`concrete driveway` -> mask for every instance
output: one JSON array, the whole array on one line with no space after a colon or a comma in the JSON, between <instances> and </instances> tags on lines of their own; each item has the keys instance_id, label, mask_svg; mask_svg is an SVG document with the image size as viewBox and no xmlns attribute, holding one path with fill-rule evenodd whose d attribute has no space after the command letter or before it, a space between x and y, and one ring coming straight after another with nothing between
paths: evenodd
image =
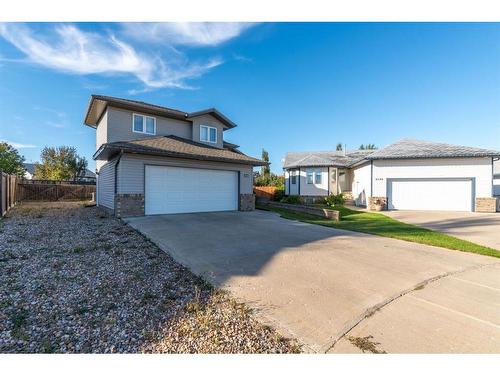
<instances>
[{"instance_id":1,"label":"concrete driveway","mask_svg":"<svg viewBox=\"0 0 500 375\"><path fill-rule=\"evenodd\" d=\"M450 212L425 211L384 211L383 214L404 222L421 226L430 229L446 233L465 240L500 250L500 213Z\"/></svg>"},{"instance_id":2,"label":"concrete driveway","mask_svg":"<svg viewBox=\"0 0 500 375\"><path fill-rule=\"evenodd\" d=\"M255 211L167 215L132 218L127 221L169 253L178 261L216 285L232 292L233 296L254 308L259 318L272 325L284 334L299 339L307 351L320 352L350 352L359 350L346 339L355 333L373 337L383 350L394 352L460 352L465 351L500 352L500 299L499 270L491 265L500 263L499 259L437 248L396 240L286 220L271 212ZM428 299L432 306L444 304L440 317L434 317L432 309L424 308L419 313L430 317L418 327L418 332L407 332L400 336L396 334L384 341L382 335L391 324L394 315L409 321L416 318L410 297ZM454 320L457 313L463 321L458 331L442 331L433 329ZM442 287L437 283L454 278L467 278L470 283L455 281L457 293L450 293L450 287ZM375 319L381 320L366 328L365 324ZM396 322L403 331L408 328L400 322ZM434 291L431 298L420 294ZM472 349L468 342L479 343ZM384 318L385 311L393 312ZM436 325L426 324L433 319Z\"/></svg>"}]
</instances>

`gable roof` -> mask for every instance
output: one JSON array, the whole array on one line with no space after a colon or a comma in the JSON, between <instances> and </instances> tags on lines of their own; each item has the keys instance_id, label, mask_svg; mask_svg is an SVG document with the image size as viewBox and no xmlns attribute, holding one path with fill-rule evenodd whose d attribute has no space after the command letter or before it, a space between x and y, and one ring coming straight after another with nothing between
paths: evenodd
<instances>
[{"instance_id":1,"label":"gable roof","mask_svg":"<svg viewBox=\"0 0 500 375\"><path fill-rule=\"evenodd\" d=\"M230 128L232 128L238 126L234 123L219 111L215 108L208 108L210 109L206 109L194 112L188 113L186 117L189 119L208 114L211 115Z\"/></svg>"},{"instance_id":2,"label":"gable roof","mask_svg":"<svg viewBox=\"0 0 500 375\"><path fill-rule=\"evenodd\" d=\"M403 159L426 158L443 158L466 157L500 157L500 151L491 150L465 146L453 145L442 143L408 139L403 139L374 152L366 158L370 160L383 159Z\"/></svg>"},{"instance_id":3,"label":"gable roof","mask_svg":"<svg viewBox=\"0 0 500 375\"><path fill-rule=\"evenodd\" d=\"M285 157L284 168L290 168L324 166L349 167L364 161L383 159L407 159L430 158L478 157L500 157L500 151L441 143L408 139L403 139L399 141L378 150L363 150L349 151L345 153L341 151L297 152L287 153Z\"/></svg>"},{"instance_id":4,"label":"gable roof","mask_svg":"<svg viewBox=\"0 0 500 375\"><path fill-rule=\"evenodd\" d=\"M124 109L180 120L186 120L202 115L209 114L216 118L229 129L238 126L215 108L211 108L191 113L163 106L157 105L135 100L101 95L91 95L90 99L84 120L85 125L96 128L98 123L108 106L111 106Z\"/></svg>"},{"instance_id":5,"label":"gable roof","mask_svg":"<svg viewBox=\"0 0 500 375\"><path fill-rule=\"evenodd\" d=\"M83 176L80 177L91 178L96 178L96 174L90 170L89 169L85 169L85 172Z\"/></svg>"},{"instance_id":6,"label":"gable roof","mask_svg":"<svg viewBox=\"0 0 500 375\"><path fill-rule=\"evenodd\" d=\"M27 172L32 175L34 175L35 171L35 167L36 163L23 163L23 165L26 171Z\"/></svg>"},{"instance_id":7,"label":"gable roof","mask_svg":"<svg viewBox=\"0 0 500 375\"><path fill-rule=\"evenodd\" d=\"M124 141L108 143L101 145L94 155L94 159L107 160L120 152L134 153L201 160L228 162L239 164L256 165L254 166L268 165L263 161L246 155L241 152L226 148L218 148L172 135L168 136L162 136L150 137L129 141Z\"/></svg>"}]
</instances>

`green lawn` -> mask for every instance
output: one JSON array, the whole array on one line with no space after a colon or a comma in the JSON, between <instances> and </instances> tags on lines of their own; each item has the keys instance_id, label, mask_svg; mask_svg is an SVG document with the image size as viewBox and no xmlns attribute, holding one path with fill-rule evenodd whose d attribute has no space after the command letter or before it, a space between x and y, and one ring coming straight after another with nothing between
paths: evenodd
<instances>
[{"instance_id":1,"label":"green lawn","mask_svg":"<svg viewBox=\"0 0 500 375\"><path fill-rule=\"evenodd\" d=\"M294 212L284 209L265 206L259 206L256 208L277 212L284 218L294 220L331 227L348 230L366 233L413 242L446 248L449 249L480 254L500 258L500 251L480 245L438 232L423 228L415 225L407 224L381 214L376 213L352 210L344 207L336 207L335 209L340 211L341 221L337 222L332 220L315 216Z\"/></svg>"}]
</instances>

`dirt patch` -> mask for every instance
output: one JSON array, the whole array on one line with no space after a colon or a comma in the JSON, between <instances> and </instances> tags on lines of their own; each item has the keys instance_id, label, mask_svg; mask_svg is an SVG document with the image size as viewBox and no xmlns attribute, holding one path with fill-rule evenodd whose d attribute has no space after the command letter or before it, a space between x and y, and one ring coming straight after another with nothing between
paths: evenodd
<instances>
[{"instance_id":1,"label":"dirt patch","mask_svg":"<svg viewBox=\"0 0 500 375\"><path fill-rule=\"evenodd\" d=\"M363 351L363 353L369 352L375 354L386 354L386 351L382 350L376 347L381 344L378 342L374 342L373 340L373 336L369 335L370 336L360 337L348 336L348 339L351 343L352 344L357 347Z\"/></svg>"}]
</instances>

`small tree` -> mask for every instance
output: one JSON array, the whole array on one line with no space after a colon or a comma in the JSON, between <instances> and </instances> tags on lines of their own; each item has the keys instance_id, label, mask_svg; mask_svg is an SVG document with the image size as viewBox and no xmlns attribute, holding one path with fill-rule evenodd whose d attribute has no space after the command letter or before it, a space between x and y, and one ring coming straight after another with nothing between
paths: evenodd
<instances>
[{"instance_id":1,"label":"small tree","mask_svg":"<svg viewBox=\"0 0 500 375\"><path fill-rule=\"evenodd\" d=\"M41 153L41 163L35 166L35 179L61 180L75 180L84 175L87 167L87 162L85 158L78 155L74 147L65 146L61 146L56 148L52 147L45 147Z\"/></svg>"},{"instance_id":2,"label":"small tree","mask_svg":"<svg viewBox=\"0 0 500 375\"><path fill-rule=\"evenodd\" d=\"M261 175L264 177L268 177L270 174L270 169L269 164L268 164L261 166ZM262 149L262 153L261 157L264 162L269 163L269 156L268 152L264 149Z\"/></svg>"},{"instance_id":3,"label":"small tree","mask_svg":"<svg viewBox=\"0 0 500 375\"><path fill-rule=\"evenodd\" d=\"M4 173L16 175L23 178L25 172L24 161L25 161L24 157L20 155L16 149L9 144L5 142L0 142L0 171L4 172Z\"/></svg>"},{"instance_id":4,"label":"small tree","mask_svg":"<svg viewBox=\"0 0 500 375\"><path fill-rule=\"evenodd\" d=\"M343 151L343 147L342 143L337 143L336 147L336 151Z\"/></svg>"}]
</instances>

